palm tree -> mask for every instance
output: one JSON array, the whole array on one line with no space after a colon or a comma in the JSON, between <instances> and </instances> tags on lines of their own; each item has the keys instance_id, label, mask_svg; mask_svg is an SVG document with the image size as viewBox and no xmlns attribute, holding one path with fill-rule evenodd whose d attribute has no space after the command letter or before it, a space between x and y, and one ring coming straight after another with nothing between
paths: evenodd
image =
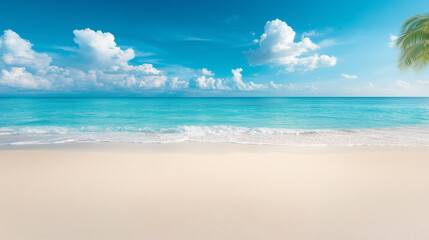
<instances>
[{"instance_id":1,"label":"palm tree","mask_svg":"<svg viewBox=\"0 0 429 240\"><path fill-rule=\"evenodd\" d=\"M403 23L400 30L401 34L396 41L396 47L400 49L401 51L399 59L399 68L404 71L405 71L411 68L416 72L420 72L425 66L429 64L429 17L428 13L423 15L415 15L411 17Z\"/></svg>"}]
</instances>

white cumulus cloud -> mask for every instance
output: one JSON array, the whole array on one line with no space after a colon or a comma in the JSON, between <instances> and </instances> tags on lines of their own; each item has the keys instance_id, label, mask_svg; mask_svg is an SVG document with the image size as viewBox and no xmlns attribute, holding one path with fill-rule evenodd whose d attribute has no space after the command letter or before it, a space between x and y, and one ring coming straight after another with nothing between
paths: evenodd
<instances>
[{"instance_id":1,"label":"white cumulus cloud","mask_svg":"<svg viewBox=\"0 0 429 240\"><path fill-rule=\"evenodd\" d=\"M268 88L268 85L264 84L257 84L253 82L246 83L242 80L242 76L241 72L244 70L241 67L236 69L232 69L231 72L233 76L225 78L215 78L211 76L202 75L196 76L192 79L191 79L189 83L189 87L199 89L222 90L232 90L249 91L263 89Z\"/></svg>"},{"instance_id":2,"label":"white cumulus cloud","mask_svg":"<svg viewBox=\"0 0 429 240\"><path fill-rule=\"evenodd\" d=\"M23 39L17 34L10 30L5 31L1 37L0 48L1 63L2 69L0 77L0 84L10 87L28 89L41 89L68 90L72 89L87 90L108 90L129 89L134 90L138 89L159 88L165 87L169 82L169 78L151 64L131 65L129 63L135 56L133 49L130 48L123 50L117 45L112 34L99 31L94 31L90 29L72 31L75 35L74 41L80 46L77 50L79 56L88 68L84 69L68 68L62 68L51 64L51 59L47 54L35 52L32 48L32 44L28 41ZM177 80L173 85L178 86Z\"/></svg>"},{"instance_id":3,"label":"white cumulus cloud","mask_svg":"<svg viewBox=\"0 0 429 240\"><path fill-rule=\"evenodd\" d=\"M172 89L183 89L188 88L189 84L189 82L184 80L179 80L179 78L177 77L171 77L167 83L168 87Z\"/></svg>"},{"instance_id":4,"label":"white cumulus cloud","mask_svg":"<svg viewBox=\"0 0 429 240\"><path fill-rule=\"evenodd\" d=\"M206 68L204 68L200 70L201 74L205 76L214 76L214 73Z\"/></svg>"},{"instance_id":5,"label":"white cumulus cloud","mask_svg":"<svg viewBox=\"0 0 429 240\"><path fill-rule=\"evenodd\" d=\"M255 84L254 82L244 83L242 79L242 75L241 73L243 69L242 68L238 68L236 69L232 69L231 72L233 73L232 84L232 88L234 88L240 90L244 90L249 91L254 90L267 88L267 85L261 84Z\"/></svg>"},{"instance_id":6,"label":"white cumulus cloud","mask_svg":"<svg viewBox=\"0 0 429 240\"><path fill-rule=\"evenodd\" d=\"M5 30L3 35L0 36L0 85L13 88L28 89L47 89L51 88L51 82L44 77L43 73L47 71L52 60L47 54L42 53L38 53L32 49L33 45L27 40L23 39L16 33L11 30Z\"/></svg>"},{"instance_id":7,"label":"white cumulus cloud","mask_svg":"<svg viewBox=\"0 0 429 240\"><path fill-rule=\"evenodd\" d=\"M398 38L398 36L391 34L390 35L390 39L389 46L392 48L394 48L396 43L396 41Z\"/></svg>"},{"instance_id":8,"label":"white cumulus cloud","mask_svg":"<svg viewBox=\"0 0 429 240\"><path fill-rule=\"evenodd\" d=\"M108 32L104 33L100 31L94 31L88 28L81 30L74 30L73 32L75 36L74 40L79 46L79 53L83 56L87 57L91 62L93 64L97 67L103 68L107 67L118 66L123 67L127 66L129 61L135 57L134 49L129 48L125 50L122 50L116 45L115 38L112 34Z\"/></svg>"},{"instance_id":9,"label":"white cumulus cloud","mask_svg":"<svg viewBox=\"0 0 429 240\"><path fill-rule=\"evenodd\" d=\"M223 86L222 79L216 79L212 77L208 77L208 76L203 75L201 76L196 76L194 79L190 80L190 84L189 86L199 89L209 89L213 90L218 89L224 89L227 87Z\"/></svg>"},{"instance_id":10,"label":"white cumulus cloud","mask_svg":"<svg viewBox=\"0 0 429 240\"><path fill-rule=\"evenodd\" d=\"M250 64L255 65L270 65L285 66L287 71L304 70L302 71L312 70L319 67L330 67L335 65L337 61L336 57L332 56L315 54L308 56L303 56L304 53L316 50L320 47L314 43L307 37L303 37L301 41L295 42L295 31L283 21L277 19L272 21L268 21L265 26L264 31L259 40L259 47L256 49L252 49L247 52L247 56Z\"/></svg>"},{"instance_id":11,"label":"white cumulus cloud","mask_svg":"<svg viewBox=\"0 0 429 240\"><path fill-rule=\"evenodd\" d=\"M0 54L2 65L7 65L11 66L24 67L36 69L40 69L49 66L52 60L47 54L35 52L32 48L33 45L28 41L21 38L18 34L11 30L5 30L3 35L0 38Z\"/></svg>"},{"instance_id":12,"label":"white cumulus cloud","mask_svg":"<svg viewBox=\"0 0 429 240\"><path fill-rule=\"evenodd\" d=\"M221 78L215 77L214 73L206 68L194 72L199 74L190 79L181 79L177 76L171 76L148 63L137 65L130 64L131 60L135 58L135 54L132 48L122 49L116 43L113 34L105 32L91 30L87 29L72 31L75 35L74 40L78 46L75 51L76 57L81 64L73 67L62 67L52 64L52 59L47 54L34 51L30 42L22 38L16 33L11 30L6 30L0 38L0 86L2 90L9 89L40 90L46 92L81 92L104 91L111 92L122 91L137 92L152 89L177 90L190 90L249 91L272 88L273 84L269 85L243 81L242 68L231 69L232 76Z\"/></svg>"},{"instance_id":13,"label":"white cumulus cloud","mask_svg":"<svg viewBox=\"0 0 429 240\"><path fill-rule=\"evenodd\" d=\"M9 71L4 69L1 70L0 77L0 85L4 85L10 87L28 89L45 89L50 88L51 84L49 81L42 77L38 76L34 76L30 72L26 71L25 67L12 67Z\"/></svg>"},{"instance_id":14,"label":"white cumulus cloud","mask_svg":"<svg viewBox=\"0 0 429 240\"><path fill-rule=\"evenodd\" d=\"M73 32L75 36L74 40L79 46L78 51L82 57L86 58L90 62L90 66L99 71L95 71L98 79L105 82L102 84L112 85L121 88L158 88L165 87L168 80L167 76L163 75L160 70L156 69L152 64L130 65L129 61L135 58L134 50L130 48L123 50L117 46L114 35L107 32L95 31L87 28L82 30L74 30Z\"/></svg>"}]
</instances>

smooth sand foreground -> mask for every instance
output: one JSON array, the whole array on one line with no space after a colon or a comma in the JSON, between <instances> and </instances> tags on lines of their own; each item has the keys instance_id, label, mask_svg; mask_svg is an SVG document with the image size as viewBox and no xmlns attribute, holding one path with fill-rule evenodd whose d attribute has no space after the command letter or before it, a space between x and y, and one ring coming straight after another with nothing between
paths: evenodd
<instances>
[{"instance_id":1,"label":"smooth sand foreground","mask_svg":"<svg viewBox=\"0 0 429 240\"><path fill-rule=\"evenodd\" d=\"M176 149L138 150L101 148L49 149L3 149L0 153L0 240L30 240L34 239L53 240L96 240L132 240L136 239L153 240L175 239L186 240L254 239L269 240L301 239L362 240L429 239L429 149L400 148L364 148L344 150L316 151L310 148L277 151L270 148L237 147L214 144L204 147L213 151L203 152L198 144L186 146L196 151L180 151ZM230 150L217 152L216 148Z\"/></svg>"}]
</instances>

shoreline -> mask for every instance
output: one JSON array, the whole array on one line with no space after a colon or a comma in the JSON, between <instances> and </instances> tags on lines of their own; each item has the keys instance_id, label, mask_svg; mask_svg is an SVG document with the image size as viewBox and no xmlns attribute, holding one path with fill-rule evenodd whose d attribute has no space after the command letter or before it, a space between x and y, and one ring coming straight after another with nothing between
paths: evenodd
<instances>
[{"instance_id":1,"label":"shoreline","mask_svg":"<svg viewBox=\"0 0 429 240\"><path fill-rule=\"evenodd\" d=\"M92 126L80 128L72 128L56 126L10 127L0 128L0 146L40 145L51 144L66 144L70 143L87 144L95 143L140 144L169 144L192 143L209 143L253 145L288 147L338 147L393 146L414 146L429 147L429 125L404 126L372 128L295 129L268 127L246 127L222 125L204 126L185 125L162 129L124 127L100 128Z\"/></svg>"},{"instance_id":2,"label":"shoreline","mask_svg":"<svg viewBox=\"0 0 429 240\"><path fill-rule=\"evenodd\" d=\"M291 146L281 145L255 144L216 142L183 141L174 143L129 143L107 142L77 142L59 143L37 144L9 145L0 145L0 152L9 151L67 151L90 152L103 152L120 153L127 151L130 153L145 154L174 154L178 153L191 154L219 154L242 153L294 153L309 154L332 153L355 152L411 151L415 151L422 152L429 151L429 146L365 146L361 145L357 146L333 146L329 145L313 146Z\"/></svg>"}]
</instances>

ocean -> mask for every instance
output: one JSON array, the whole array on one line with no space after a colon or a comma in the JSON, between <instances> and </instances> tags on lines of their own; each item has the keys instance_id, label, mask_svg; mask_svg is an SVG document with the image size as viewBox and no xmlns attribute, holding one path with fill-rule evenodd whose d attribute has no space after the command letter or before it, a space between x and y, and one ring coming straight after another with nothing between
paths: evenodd
<instances>
[{"instance_id":1,"label":"ocean","mask_svg":"<svg viewBox=\"0 0 429 240\"><path fill-rule=\"evenodd\" d=\"M0 145L46 144L72 142L118 142L141 143L167 143L188 141L297 146L429 146L429 98L337 98L309 97L307 98L0 98Z\"/></svg>"}]
</instances>

